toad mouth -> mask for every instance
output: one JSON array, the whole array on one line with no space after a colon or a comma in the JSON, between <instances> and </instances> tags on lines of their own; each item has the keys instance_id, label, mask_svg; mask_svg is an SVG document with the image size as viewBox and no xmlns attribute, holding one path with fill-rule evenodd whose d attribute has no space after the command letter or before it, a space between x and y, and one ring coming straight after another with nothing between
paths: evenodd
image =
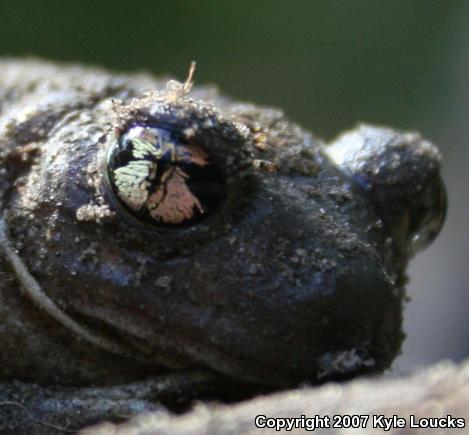
<instances>
[{"instance_id":1,"label":"toad mouth","mask_svg":"<svg viewBox=\"0 0 469 435\"><path fill-rule=\"evenodd\" d=\"M32 301L47 314L87 342L97 347L118 355L131 358L147 363L160 364L170 370L199 370L208 366L214 377L227 376L240 379L249 383L274 385L287 387L292 384L286 381L287 376L279 376L278 371L270 370L266 367L258 367L214 347L205 345L173 332L165 330L155 331L153 322L140 312L137 320L135 314L127 310L122 310L109 316L110 309L106 309L105 315L97 308L79 307L73 317L61 309L44 291L39 283L30 273L23 261L13 248L8 237L8 227L4 218L0 218L0 247L27 295ZM200 355L204 355L203 362L190 367L182 361L182 355L173 349L184 348L186 353L196 361L200 361ZM90 325L100 323L100 333L96 334ZM149 348L147 344L148 340L156 345ZM113 332L108 333L110 326ZM75 320L80 317L82 321Z\"/></svg>"},{"instance_id":2,"label":"toad mouth","mask_svg":"<svg viewBox=\"0 0 469 435\"><path fill-rule=\"evenodd\" d=\"M282 387L289 387L296 383L288 380L291 376L281 372L274 367L268 367L243 359L213 345L201 342L180 333L163 328L155 327L155 322L142 312L137 316L130 309L120 308L105 311L97 307L79 306L73 315L88 325L94 325L93 330L98 327L100 331L108 331L114 342L119 336L119 344L124 351L126 355L143 362L161 367L163 371L178 371L182 370L197 371L203 370L211 373L214 379L222 378L227 382L233 382L256 385L265 389L269 386ZM177 350L184 349L184 354Z\"/></svg>"}]
</instances>

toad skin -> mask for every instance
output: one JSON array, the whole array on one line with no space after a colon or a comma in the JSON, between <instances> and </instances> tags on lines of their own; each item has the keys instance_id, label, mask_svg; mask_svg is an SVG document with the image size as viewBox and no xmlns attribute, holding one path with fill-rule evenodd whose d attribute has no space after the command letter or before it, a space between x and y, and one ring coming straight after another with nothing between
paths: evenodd
<instances>
[{"instance_id":1,"label":"toad skin","mask_svg":"<svg viewBox=\"0 0 469 435\"><path fill-rule=\"evenodd\" d=\"M0 377L2 384L0 403L36 403L36 418L51 411L37 404L46 397L59 405L63 426L150 409L156 401L164 402L158 386L169 385L162 395L194 395L225 380L237 389L293 387L303 382L315 383L380 372L387 369L401 348L405 269L410 256L436 236L444 219L444 192L439 176L440 157L436 148L417 135L363 125L328 146L286 118L281 111L233 101L210 87L195 87L189 94L148 75L116 75L102 70L30 60L0 60L0 202L2 221L0 268ZM168 128L202 147L217 165L226 183L226 196L218 208L196 224L180 228L168 228L141 222L120 208L106 182L107 155L119 136L133 125ZM5 404L0 407L0 429L6 430L25 418L21 408ZM94 412L83 410L79 420L69 398L85 396ZM45 309L31 294L39 291L53 308Z\"/></svg>"}]
</instances>

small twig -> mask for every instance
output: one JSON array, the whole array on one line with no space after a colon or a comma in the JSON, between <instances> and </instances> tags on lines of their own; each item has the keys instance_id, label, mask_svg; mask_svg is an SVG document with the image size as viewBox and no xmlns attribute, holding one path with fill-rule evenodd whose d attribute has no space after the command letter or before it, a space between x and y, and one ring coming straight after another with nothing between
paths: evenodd
<instances>
[{"instance_id":1,"label":"small twig","mask_svg":"<svg viewBox=\"0 0 469 435\"><path fill-rule=\"evenodd\" d=\"M194 83L193 77L194 77L196 66L196 62L192 61L189 69L188 76L185 83L184 84L183 89L186 95L187 94L188 94L192 88Z\"/></svg>"},{"instance_id":2,"label":"small twig","mask_svg":"<svg viewBox=\"0 0 469 435\"><path fill-rule=\"evenodd\" d=\"M168 81L167 86L167 93L165 98L167 102L175 102L180 98L186 96L191 90L193 86L194 82L193 78L195 73L196 63L195 61L192 61L190 65L188 75L186 81L183 83L173 80Z\"/></svg>"}]
</instances>

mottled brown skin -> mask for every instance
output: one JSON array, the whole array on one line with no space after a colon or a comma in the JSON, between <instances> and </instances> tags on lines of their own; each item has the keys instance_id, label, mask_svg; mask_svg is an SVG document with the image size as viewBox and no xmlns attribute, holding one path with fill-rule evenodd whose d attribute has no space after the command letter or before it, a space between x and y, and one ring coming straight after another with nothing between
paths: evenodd
<instances>
[{"instance_id":1,"label":"mottled brown skin","mask_svg":"<svg viewBox=\"0 0 469 435\"><path fill-rule=\"evenodd\" d=\"M236 391L252 391L252 385L280 388L383 371L400 351L404 271L410 252L408 231L400 223L427 184L439 183L439 156L435 149L421 153L418 140L408 146L406 137L391 130L370 131L372 136L402 138L420 187L411 180L403 187L400 205L388 220L381 211L388 187L371 193L360 186L349 172L336 165L328 156L321 141L288 120L279 111L231 101L210 88L197 87L187 96L163 91L166 83L145 75L113 75L101 70L32 61L0 60L0 205L10 242L31 275L63 312L91 331L117 345L114 353L79 337L34 304L23 291L9 260L0 255L0 377L5 383L14 380L24 383L3 384L0 401L28 403L38 419L49 412L30 397L60 397L53 402L61 423L79 425L102 418L151 409L153 401L165 400L155 392L144 397L149 400L133 408L112 407L113 395L104 387L150 378L173 379L182 396L198 392L213 388L220 392L221 376L230 381ZM228 195L219 210L195 227L168 230L141 225L121 212L106 187L105 158L116 134L134 123L170 126L200 144L221 169L227 181ZM0 428L12 428L25 417L21 408L0 405ZM71 397L87 397L95 410L77 419ZM77 389L91 385L102 385L101 394ZM52 389L28 389L26 382L33 382ZM389 186L398 168L385 176ZM124 389L123 397L136 397Z\"/></svg>"}]
</instances>

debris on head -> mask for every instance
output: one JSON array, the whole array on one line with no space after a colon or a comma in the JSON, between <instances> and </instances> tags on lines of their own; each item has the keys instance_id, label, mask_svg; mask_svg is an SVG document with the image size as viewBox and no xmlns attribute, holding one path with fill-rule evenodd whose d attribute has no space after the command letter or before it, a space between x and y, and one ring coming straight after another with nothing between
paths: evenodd
<instances>
[{"instance_id":1,"label":"debris on head","mask_svg":"<svg viewBox=\"0 0 469 435\"><path fill-rule=\"evenodd\" d=\"M166 101L171 103L188 94L192 88L194 83L193 78L195 71L196 66L196 62L192 61L189 68L188 76L185 82L183 83L173 80L168 81L166 88Z\"/></svg>"},{"instance_id":2,"label":"debris on head","mask_svg":"<svg viewBox=\"0 0 469 435\"><path fill-rule=\"evenodd\" d=\"M182 83L176 80L169 80L166 84L166 89L148 91L126 103L121 100L115 99L111 99L110 107L120 125L124 125L131 116L143 108L148 108L155 104L168 103L173 103L189 94L194 84L193 78L195 73L196 62L192 61L190 65L188 75L186 81Z\"/></svg>"}]
</instances>

